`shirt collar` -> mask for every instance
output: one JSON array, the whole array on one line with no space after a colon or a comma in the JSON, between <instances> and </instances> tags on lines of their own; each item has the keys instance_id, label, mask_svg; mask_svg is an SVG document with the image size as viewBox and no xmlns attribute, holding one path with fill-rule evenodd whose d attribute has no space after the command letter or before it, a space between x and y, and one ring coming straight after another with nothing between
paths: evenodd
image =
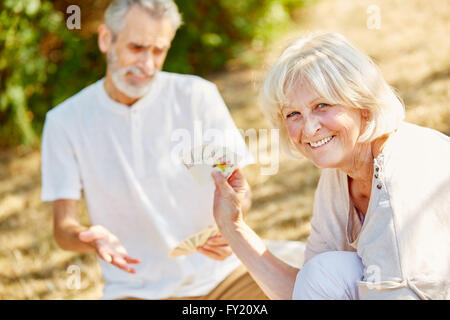
<instances>
[{"instance_id":1,"label":"shirt collar","mask_svg":"<svg viewBox=\"0 0 450 320\"><path fill-rule=\"evenodd\" d=\"M98 91L100 100L102 105L106 107L110 110L117 113L126 114L135 111L139 112L149 106L153 100L157 97L158 93L160 90L163 76L161 71L157 73L152 81L152 85L148 93L141 98L132 105L128 106L114 100L109 96L104 87L104 83L105 79L104 77L98 81L99 90Z\"/></svg>"}]
</instances>

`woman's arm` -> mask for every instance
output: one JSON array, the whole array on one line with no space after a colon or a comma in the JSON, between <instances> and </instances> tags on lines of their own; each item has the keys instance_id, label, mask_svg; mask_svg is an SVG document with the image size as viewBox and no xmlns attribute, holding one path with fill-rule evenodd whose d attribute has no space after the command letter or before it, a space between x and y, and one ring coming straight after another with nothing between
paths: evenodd
<instances>
[{"instance_id":1,"label":"woman's arm","mask_svg":"<svg viewBox=\"0 0 450 320\"><path fill-rule=\"evenodd\" d=\"M251 275L267 295L272 299L291 299L297 274L299 270L285 263L277 258L268 251L263 242L257 235L244 221L241 207L246 193L248 189L248 185L241 171L238 168L227 181L220 173L213 173L213 177L216 187L214 198L214 216L221 234L226 238L233 251L246 267Z\"/></svg>"},{"instance_id":2,"label":"woman's arm","mask_svg":"<svg viewBox=\"0 0 450 320\"><path fill-rule=\"evenodd\" d=\"M243 222L232 226L226 227L221 229L223 236L227 239L230 246L237 257L241 260L248 270L250 274L270 299L281 299L285 300L292 299L292 295L297 274L300 270L285 263L277 258L268 251L263 242L253 230Z\"/></svg>"}]
</instances>

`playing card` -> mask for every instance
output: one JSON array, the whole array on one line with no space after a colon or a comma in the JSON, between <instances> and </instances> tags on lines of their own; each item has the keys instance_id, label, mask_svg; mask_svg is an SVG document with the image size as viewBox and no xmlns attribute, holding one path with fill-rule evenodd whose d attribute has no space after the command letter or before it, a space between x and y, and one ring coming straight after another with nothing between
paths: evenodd
<instances>
[{"instance_id":1,"label":"playing card","mask_svg":"<svg viewBox=\"0 0 450 320\"><path fill-rule=\"evenodd\" d=\"M239 155L230 150L230 149L212 144L205 144L203 145L197 146L187 151L180 156L181 159L188 170L193 176L198 183L203 185L212 180L211 173L215 171L221 172L225 178L228 178L236 168L241 159Z\"/></svg>"},{"instance_id":2,"label":"playing card","mask_svg":"<svg viewBox=\"0 0 450 320\"><path fill-rule=\"evenodd\" d=\"M216 234L218 230L216 226L212 226L199 232L195 234L190 236L181 242L174 248L169 252L169 257L177 257L183 255L190 254L196 252L197 248L203 246L209 238Z\"/></svg>"}]
</instances>

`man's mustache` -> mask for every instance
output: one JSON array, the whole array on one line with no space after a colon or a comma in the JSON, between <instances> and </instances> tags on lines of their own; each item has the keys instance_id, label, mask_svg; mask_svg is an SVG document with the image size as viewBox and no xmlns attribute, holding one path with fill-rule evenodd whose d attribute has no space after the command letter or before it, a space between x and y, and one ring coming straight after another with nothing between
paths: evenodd
<instances>
[{"instance_id":1,"label":"man's mustache","mask_svg":"<svg viewBox=\"0 0 450 320\"><path fill-rule=\"evenodd\" d=\"M138 75L139 76L153 77L156 73L157 70L156 69L152 69L148 71L143 70L140 68L136 66L130 66L125 68L125 73L131 72Z\"/></svg>"}]
</instances>

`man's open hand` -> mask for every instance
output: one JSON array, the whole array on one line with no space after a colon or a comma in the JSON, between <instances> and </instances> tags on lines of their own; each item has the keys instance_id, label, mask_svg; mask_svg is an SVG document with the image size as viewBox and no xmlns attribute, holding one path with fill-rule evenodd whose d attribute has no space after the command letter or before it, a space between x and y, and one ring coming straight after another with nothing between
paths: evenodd
<instances>
[{"instance_id":1,"label":"man's open hand","mask_svg":"<svg viewBox=\"0 0 450 320\"><path fill-rule=\"evenodd\" d=\"M96 249L98 255L105 261L129 273L135 274L136 270L132 268L129 264L139 264L141 261L128 255L126 249L121 244L118 238L103 226L97 225L89 227L89 229L83 232L79 233L78 238L82 241L93 245Z\"/></svg>"}]
</instances>

